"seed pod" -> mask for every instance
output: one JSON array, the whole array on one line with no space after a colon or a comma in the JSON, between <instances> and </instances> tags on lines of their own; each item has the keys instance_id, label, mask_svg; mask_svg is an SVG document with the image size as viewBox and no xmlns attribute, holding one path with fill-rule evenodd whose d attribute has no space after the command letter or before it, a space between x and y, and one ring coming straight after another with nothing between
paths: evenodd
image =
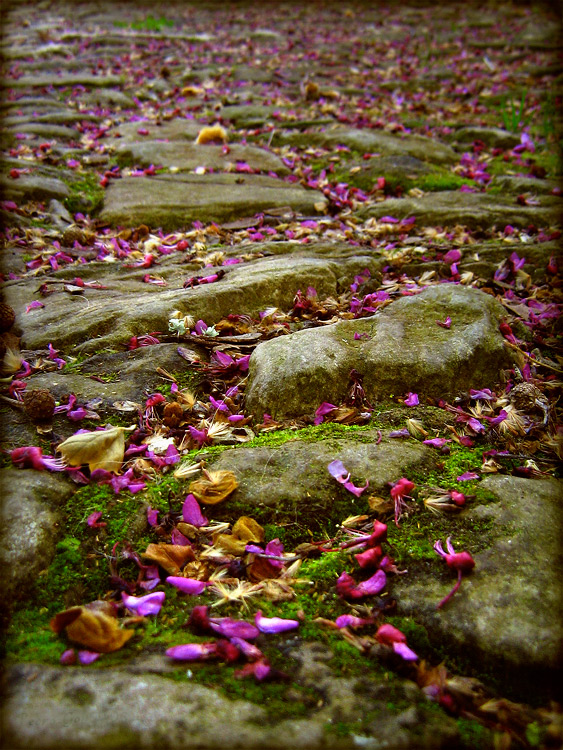
<instances>
[{"instance_id":1,"label":"seed pod","mask_svg":"<svg viewBox=\"0 0 563 750\"><path fill-rule=\"evenodd\" d=\"M9 330L13 325L15 321L15 312L12 307L7 304L2 302L0 305L0 332L4 332Z\"/></svg>"},{"instance_id":2,"label":"seed pod","mask_svg":"<svg viewBox=\"0 0 563 750\"><path fill-rule=\"evenodd\" d=\"M48 390L42 389L34 389L23 393L24 412L34 421L41 421L50 420L53 416L56 404L53 396Z\"/></svg>"}]
</instances>

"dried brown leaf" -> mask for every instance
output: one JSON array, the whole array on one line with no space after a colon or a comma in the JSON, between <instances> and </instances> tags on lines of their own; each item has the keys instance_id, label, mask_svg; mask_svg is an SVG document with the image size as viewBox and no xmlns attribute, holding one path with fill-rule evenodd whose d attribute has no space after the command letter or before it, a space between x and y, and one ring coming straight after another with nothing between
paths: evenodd
<instances>
[{"instance_id":1,"label":"dried brown leaf","mask_svg":"<svg viewBox=\"0 0 563 750\"><path fill-rule=\"evenodd\" d=\"M74 607L58 614L52 619L50 625L52 630L58 634L65 630L67 636L70 640L91 650L102 653L109 653L119 649L134 635L134 631L121 628L117 619L114 615L109 613L112 608L102 606L107 603L95 602L88 606Z\"/></svg>"},{"instance_id":2,"label":"dried brown leaf","mask_svg":"<svg viewBox=\"0 0 563 750\"><path fill-rule=\"evenodd\" d=\"M189 492L193 494L199 502L206 504L216 504L222 502L239 486L234 472L221 470L220 471L210 472L204 469L203 471L204 477L192 482L189 487Z\"/></svg>"},{"instance_id":3,"label":"dried brown leaf","mask_svg":"<svg viewBox=\"0 0 563 750\"><path fill-rule=\"evenodd\" d=\"M124 458L125 444L124 432L133 428L114 427L105 430L95 431L73 435L58 446L58 449L69 466L79 466L83 464L88 464L91 471L99 468L118 473Z\"/></svg>"},{"instance_id":4,"label":"dried brown leaf","mask_svg":"<svg viewBox=\"0 0 563 750\"><path fill-rule=\"evenodd\" d=\"M147 550L141 556L145 558L157 563L167 572L171 575L176 576L181 574L181 569L186 563L195 560L195 555L191 546L176 545L160 543L156 544L148 544Z\"/></svg>"}]
</instances>

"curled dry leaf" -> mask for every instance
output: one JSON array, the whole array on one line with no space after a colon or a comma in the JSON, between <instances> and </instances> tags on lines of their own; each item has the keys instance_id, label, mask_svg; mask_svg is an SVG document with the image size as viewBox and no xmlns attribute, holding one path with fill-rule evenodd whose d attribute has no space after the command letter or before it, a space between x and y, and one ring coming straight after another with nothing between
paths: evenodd
<instances>
[{"instance_id":1,"label":"curled dry leaf","mask_svg":"<svg viewBox=\"0 0 563 750\"><path fill-rule=\"evenodd\" d=\"M189 487L189 492L193 494L199 502L206 504L216 504L221 502L233 492L238 486L235 474L230 471L221 470L213 472L203 469L204 477L192 482Z\"/></svg>"},{"instance_id":2,"label":"curled dry leaf","mask_svg":"<svg viewBox=\"0 0 563 750\"><path fill-rule=\"evenodd\" d=\"M142 556L159 564L168 573L173 576L180 575L182 567L188 562L195 560L195 555L191 546L187 546L159 543L161 544L149 544Z\"/></svg>"},{"instance_id":3,"label":"curled dry leaf","mask_svg":"<svg viewBox=\"0 0 563 750\"><path fill-rule=\"evenodd\" d=\"M250 542L262 542L264 539L264 531L263 527L250 517L242 516L236 522L233 527L231 534L219 534L215 539L215 544L223 550L231 554L238 555L242 555L245 551L246 545Z\"/></svg>"},{"instance_id":4,"label":"curled dry leaf","mask_svg":"<svg viewBox=\"0 0 563 750\"><path fill-rule=\"evenodd\" d=\"M94 602L89 605L75 607L57 614L50 622L51 629L59 635L64 629L68 638L72 641L96 652L107 653L120 649L133 635L134 631L121 628L111 606L106 602Z\"/></svg>"},{"instance_id":5,"label":"curled dry leaf","mask_svg":"<svg viewBox=\"0 0 563 750\"><path fill-rule=\"evenodd\" d=\"M83 464L88 464L91 471L102 469L118 473L124 458L125 444L124 432L135 429L134 425L128 428L116 427L104 430L82 433L73 435L58 446L58 450L63 456L69 466L79 466Z\"/></svg>"}]
</instances>

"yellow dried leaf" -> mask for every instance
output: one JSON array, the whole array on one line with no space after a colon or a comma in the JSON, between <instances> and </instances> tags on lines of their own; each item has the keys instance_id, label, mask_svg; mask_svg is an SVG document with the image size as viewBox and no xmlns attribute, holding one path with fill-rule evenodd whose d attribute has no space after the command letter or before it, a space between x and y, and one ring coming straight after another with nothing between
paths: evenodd
<instances>
[{"instance_id":1,"label":"yellow dried leaf","mask_svg":"<svg viewBox=\"0 0 563 750\"><path fill-rule=\"evenodd\" d=\"M250 517L242 516L236 522L233 527L231 534L219 534L215 539L215 545L219 547L226 552L235 555L242 555L245 551L246 545L250 542L262 542L265 536L263 527Z\"/></svg>"},{"instance_id":2,"label":"yellow dried leaf","mask_svg":"<svg viewBox=\"0 0 563 750\"><path fill-rule=\"evenodd\" d=\"M204 478L199 479L192 482L189 487L189 492L193 494L199 502L206 504L216 504L223 501L229 495L238 487L238 483L235 474L230 471L221 470L212 472L203 469Z\"/></svg>"},{"instance_id":3,"label":"yellow dried leaf","mask_svg":"<svg viewBox=\"0 0 563 750\"><path fill-rule=\"evenodd\" d=\"M181 569L187 562L191 562L195 559L195 555L191 546L187 546L159 543L161 544L149 544L146 550L141 556L159 564L165 571L174 576L180 575Z\"/></svg>"},{"instance_id":4,"label":"yellow dried leaf","mask_svg":"<svg viewBox=\"0 0 563 750\"><path fill-rule=\"evenodd\" d=\"M51 622L51 628L58 634L64 629L69 640L96 652L107 653L118 650L134 635L134 631L121 628L116 617L108 613L107 608L102 606L94 606L100 603L94 602L91 606L75 607L58 614Z\"/></svg>"},{"instance_id":5,"label":"yellow dried leaf","mask_svg":"<svg viewBox=\"0 0 563 750\"><path fill-rule=\"evenodd\" d=\"M221 142L226 143L227 141L227 132L220 124L216 124L211 126L206 126L201 129L196 139L195 143L199 145Z\"/></svg>"},{"instance_id":6,"label":"yellow dried leaf","mask_svg":"<svg viewBox=\"0 0 563 750\"><path fill-rule=\"evenodd\" d=\"M105 430L95 431L73 435L58 446L58 450L62 453L64 460L71 466L79 466L83 464L88 464L91 471L100 468L108 471L119 472L124 457L125 445L124 432L135 428L114 427Z\"/></svg>"}]
</instances>

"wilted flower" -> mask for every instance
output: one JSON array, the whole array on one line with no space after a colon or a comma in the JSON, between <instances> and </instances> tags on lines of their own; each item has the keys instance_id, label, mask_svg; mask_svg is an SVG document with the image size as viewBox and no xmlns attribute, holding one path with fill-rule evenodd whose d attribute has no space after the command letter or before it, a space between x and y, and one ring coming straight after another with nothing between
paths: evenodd
<instances>
[{"instance_id":1,"label":"wilted flower","mask_svg":"<svg viewBox=\"0 0 563 750\"><path fill-rule=\"evenodd\" d=\"M212 585L208 582L180 576L167 576L166 582L174 586L183 593L191 595L198 595L204 591L207 586Z\"/></svg>"},{"instance_id":2,"label":"wilted flower","mask_svg":"<svg viewBox=\"0 0 563 750\"><path fill-rule=\"evenodd\" d=\"M390 647L402 658L407 661L416 661L419 657L406 645L406 636L400 630L385 622L377 631L375 635L376 639L382 644Z\"/></svg>"},{"instance_id":3,"label":"wilted flower","mask_svg":"<svg viewBox=\"0 0 563 750\"><path fill-rule=\"evenodd\" d=\"M350 475L340 460L333 460L328 466L328 470L332 477L336 479L339 483L343 484L345 488L358 497L369 487L369 481L366 481L365 487L358 487L349 481Z\"/></svg>"},{"instance_id":4,"label":"wilted flower","mask_svg":"<svg viewBox=\"0 0 563 750\"><path fill-rule=\"evenodd\" d=\"M261 610L257 610L255 617L255 624L259 631L263 633L279 633L294 629L299 627L299 621L290 619L285 619L277 617L269 618L263 617Z\"/></svg>"},{"instance_id":5,"label":"wilted flower","mask_svg":"<svg viewBox=\"0 0 563 750\"><path fill-rule=\"evenodd\" d=\"M452 590L449 593L437 606L438 610L447 603L460 587L463 573L469 573L475 566L475 562L469 553L465 551L456 554L451 542L451 537L446 538L447 553L444 551L440 541L435 542L434 547L435 551L446 560L447 565L452 568L458 571L458 579Z\"/></svg>"},{"instance_id":6,"label":"wilted flower","mask_svg":"<svg viewBox=\"0 0 563 750\"><path fill-rule=\"evenodd\" d=\"M395 524L399 526L398 521L400 517L402 509L406 507L403 498L414 489L415 484L404 477L396 482L391 489L390 493L395 505Z\"/></svg>"},{"instance_id":7,"label":"wilted flower","mask_svg":"<svg viewBox=\"0 0 563 750\"><path fill-rule=\"evenodd\" d=\"M359 599L380 593L386 587L386 576L383 570L378 570L372 577L358 584L357 584L352 576L344 571L339 577L336 583L336 590L338 595L346 599Z\"/></svg>"},{"instance_id":8,"label":"wilted flower","mask_svg":"<svg viewBox=\"0 0 563 750\"><path fill-rule=\"evenodd\" d=\"M159 613L161 609L166 596L165 592L155 592L142 597L129 596L122 591L122 600L127 609L141 616L151 615L155 615Z\"/></svg>"}]
</instances>

